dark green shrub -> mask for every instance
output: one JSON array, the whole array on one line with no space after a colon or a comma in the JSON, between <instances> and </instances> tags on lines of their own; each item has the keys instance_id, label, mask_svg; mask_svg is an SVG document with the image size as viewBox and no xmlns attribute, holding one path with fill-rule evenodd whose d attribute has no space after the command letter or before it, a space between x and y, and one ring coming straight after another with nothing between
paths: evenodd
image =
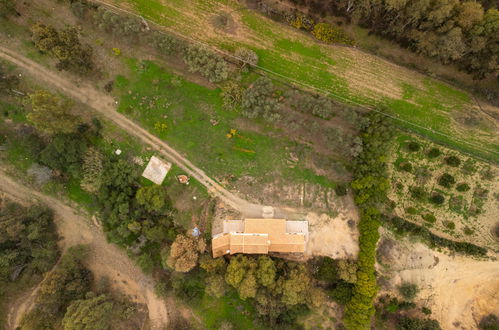
<instances>
[{"instance_id":1,"label":"dark green shrub","mask_svg":"<svg viewBox=\"0 0 499 330\"><path fill-rule=\"evenodd\" d=\"M408 301L403 301L399 303L399 310L407 310L412 309L416 307L416 304L414 302Z\"/></svg>"},{"instance_id":2,"label":"dark green shrub","mask_svg":"<svg viewBox=\"0 0 499 330\"><path fill-rule=\"evenodd\" d=\"M444 173L438 180L438 184L446 188L450 188L454 183L455 185L455 180L453 176L447 173Z\"/></svg>"},{"instance_id":3,"label":"dark green shrub","mask_svg":"<svg viewBox=\"0 0 499 330\"><path fill-rule=\"evenodd\" d=\"M353 44L352 40L346 35L344 31L331 25L327 23L319 23L314 26L312 33L317 39L323 41L327 43L336 43Z\"/></svg>"},{"instance_id":4,"label":"dark green shrub","mask_svg":"<svg viewBox=\"0 0 499 330\"><path fill-rule=\"evenodd\" d=\"M343 281L340 281L334 288L330 290L329 294L330 298L340 304L344 305L348 303L351 299L352 298L353 284L348 283Z\"/></svg>"},{"instance_id":5,"label":"dark green shrub","mask_svg":"<svg viewBox=\"0 0 499 330\"><path fill-rule=\"evenodd\" d=\"M432 312L431 309L430 309L426 307L422 307L421 310L423 314L427 315L431 315Z\"/></svg>"},{"instance_id":6,"label":"dark green shrub","mask_svg":"<svg viewBox=\"0 0 499 330\"><path fill-rule=\"evenodd\" d=\"M399 217L395 217L389 218L385 217L384 220L397 234L411 234L421 238L427 242L432 247L444 247L456 252L476 256L484 256L488 253L486 249L467 242L456 242L436 235L430 232L427 228L405 220Z\"/></svg>"},{"instance_id":7,"label":"dark green shrub","mask_svg":"<svg viewBox=\"0 0 499 330\"><path fill-rule=\"evenodd\" d=\"M480 322L478 327L482 330L499 330L499 319L496 315L492 314L483 317Z\"/></svg>"},{"instance_id":8,"label":"dark green shrub","mask_svg":"<svg viewBox=\"0 0 499 330\"><path fill-rule=\"evenodd\" d=\"M440 205L444 203L445 199L441 194L437 193L433 193L430 198L430 202L436 205Z\"/></svg>"},{"instance_id":9,"label":"dark green shrub","mask_svg":"<svg viewBox=\"0 0 499 330\"><path fill-rule=\"evenodd\" d=\"M180 50L182 43L176 38L172 36L164 34L158 31L154 31L150 37L151 42L159 53L163 55L169 56L174 54Z\"/></svg>"},{"instance_id":10,"label":"dark green shrub","mask_svg":"<svg viewBox=\"0 0 499 330\"><path fill-rule=\"evenodd\" d=\"M407 150L411 152L415 152L419 151L421 147L417 142L412 141L407 144Z\"/></svg>"},{"instance_id":11,"label":"dark green shrub","mask_svg":"<svg viewBox=\"0 0 499 330\"><path fill-rule=\"evenodd\" d=\"M459 158L455 156L450 156L445 158L445 163L450 166L454 167L458 167L459 166L461 162Z\"/></svg>"},{"instance_id":12,"label":"dark green shrub","mask_svg":"<svg viewBox=\"0 0 499 330\"><path fill-rule=\"evenodd\" d=\"M244 91L242 99L242 115L250 119L268 115L274 113L278 103L276 99L272 97L274 90L274 86L269 78L265 77L260 77L247 89Z\"/></svg>"},{"instance_id":13,"label":"dark green shrub","mask_svg":"<svg viewBox=\"0 0 499 330\"><path fill-rule=\"evenodd\" d=\"M406 210L407 213L413 215L417 214L418 212L416 208L412 207L408 207Z\"/></svg>"},{"instance_id":14,"label":"dark green shrub","mask_svg":"<svg viewBox=\"0 0 499 330\"><path fill-rule=\"evenodd\" d=\"M455 228L455 223L450 221L446 221L443 223L445 228L452 230L456 229Z\"/></svg>"},{"instance_id":15,"label":"dark green shrub","mask_svg":"<svg viewBox=\"0 0 499 330\"><path fill-rule=\"evenodd\" d=\"M318 263L318 267L317 271L315 275L316 279L327 282L332 283L338 280L337 269L336 264L334 260L328 257L323 257L319 259Z\"/></svg>"},{"instance_id":16,"label":"dark green shrub","mask_svg":"<svg viewBox=\"0 0 499 330\"><path fill-rule=\"evenodd\" d=\"M204 47L196 45L191 45L185 50L184 57L184 61L188 66L190 72L198 72L205 77L211 82L220 82L228 78L229 69L227 63L222 57L210 50Z\"/></svg>"},{"instance_id":17,"label":"dark green shrub","mask_svg":"<svg viewBox=\"0 0 499 330\"><path fill-rule=\"evenodd\" d=\"M433 148L431 149L430 149L427 155L428 155L428 158L435 158L441 155L441 151L437 148Z\"/></svg>"},{"instance_id":18,"label":"dark green shrub","mask_svg":"<svg viewBox=\"0 0 499 330\"><path fill-rule=\"evenodd\" d=\"M422 218L427 222L431 223L435 223L437 219L436 218L433 214L424 214L426 215L422 215Z\"/></svg>"},{"instance_id":19,"label":"dark green shrub","mask_svg":"<svg viewBox=\"0 0 499 330\"><path fill-rule=\"evenodd\" d=\"M338 184L334 189L337 195L340 196L345 196L347 193L347 186L343 184Z\"/></svg>"},{"instance_id":20,"label":"dark green shrub","mask_svg":"<svg viewBox=\"0 0 499 330\"><path fill-rule=\"evenodd\" d=\"M402 296L403 297L408 300L413 300L416 296L419 291L419 290L416 284L405 282L406 283L402 283L402 285L398 287L398 290L399 292Z\"/></svg>"},{"instance_id":21,"label":"dark green shrub","mask_svg":"<svg viewBox=\"0 0 499 330\"><path fill-rule=\"evenodd\" d=\"M465 235L471 235L475 232L472 229L467 226L466 226L463 231Z\"/></svg>"},{"instance_id":22,"label":"dark green shrub","mask_svg":"<svg viewBox=\"0 0 499 330\"><path fill-rule=\"evenodd\" d=\"M129 40L135 40L138 36L142 29L142 23L140 19L135 17L129 16L122 16L114 13L108 10L103 7L99 7L94 16L94 24L100 29L112 34L113 36L125 38Z\"/></svg>"},{"instance_id":23,"label":"dark green shrub","mask_svg":"<svg viewBox=\"0 0 499 330\"><path fill-rule=\"evenodd\" d=\"M426 192L424 189L424 187L411 187L410 190L411 196L415 199L421 201L426 197Z\"/></svg>"},{"instance_id":24,"label":"dark green shrub","mask_svg":"<svg viewBox=\"0 0 499 330\"><path fill-rule=\"evenodd\" d=\"M456 190L460 192L465 192L470 190L470 186L466 183L461 183L457 185Z\"/></svg>"},{"instance_id":25,"label":"dark green shrub","mask_svg":"<svg viewBox=\"0 0 499 330\"><path fill-rule=\"evenodd\" d=\"M400 169L406 172L412 172L412 164L408 162L403 162L405 163L400 164Z\"/></svg>"},{"instance_id":26,"label":"dark green shrub","mask_svg":"<svg viewBox=\"0 0 499 330\"><path fill-rule=\"evenodd\" d=\"M406 316L402 316L398 321L396 328L398 330L416 330L420 329L429 330L440 330L441 328L437 320L429 319L425 319L413 318Z\"/></svg>"}]
</instances>

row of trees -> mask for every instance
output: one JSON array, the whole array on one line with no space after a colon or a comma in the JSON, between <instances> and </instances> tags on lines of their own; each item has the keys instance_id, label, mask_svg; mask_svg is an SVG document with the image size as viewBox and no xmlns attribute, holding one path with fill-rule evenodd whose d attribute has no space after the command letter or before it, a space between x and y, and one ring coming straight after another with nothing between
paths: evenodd
<instances>
[{"instance_id":1,"label":"row of trees","mask_svg":"<svg viewBox=\"0 0 499 330\"><path fill-rule=\"evenodd\" d=\"M293 3L306 6L316 15L332 14L347 17L353 21L371 29L378 34L383 35L428 56L438 58L444 63L458 63L465 70L473 74L480 79L489 74L496 74L499 68L499 11L495 8L484 9L480 2L465 0L448 0L384 1L370 0L354 1L350 0L330 1L304 0L289 0Z\"/></svg>"},{"instance_id":2,"label":"row of trees","mask_svg":"<svg viewBox=\"0 0 499 330\"><path fill-rule=\"evenodd\" d=\"M421 226L396 216L394 217L385 217L384 222L390 226L398 235L413 235L425 241L432 247L446 248L454 252L460 253L472 256L482 257L487 254L487 250L474 244L466 242L460 242L447 239L434 234L425 226Z\"/></svg>"},{"instance_id":3,"label":"row of trees","mask_svg":"<svg viewBox=\"0 0 499 330\"><path fill-rule=\"evenodd\" d=\"M203 255L200 261L200 266L206 273L205 281L206 285L205 290L207 294L217 297L222 297L230 290L235 289L241 299L251 301L262 319L271 324L293 322L287 317L291 317L298 311L308 307L317 308L325 302L326 296L323 290L319 288L309 269L306 264L272 258L266 255L256 256L239 254L230 258L228 264L224 258L213 259L208 255Z\"/></svg>"},{"instance_id":4,"label":"row of trees","mask_svg":"<svg viewBox=\"0 0 499 330\"><path fill-rule=\"evenodd\" d=\"M361 153L356 157L354 167L354 180L351 185L355 193L355 201L360 210L360 221L358 227L360 235L359 240L360 249L357 264L357 279L354 286L352 299L346 305L344 321L347 328L358 329L370 328L371 318L375 311L373 302L378 290L375 272L375 265L376 245L379 238L380 214L379 207L386 199L386 193L389 187L387 176L386 154L392 134L392 129L386 118L377 113L371 112L366 116L369 120L365 122L360 132L363 148Z\"/></svg>"}]
</instances>

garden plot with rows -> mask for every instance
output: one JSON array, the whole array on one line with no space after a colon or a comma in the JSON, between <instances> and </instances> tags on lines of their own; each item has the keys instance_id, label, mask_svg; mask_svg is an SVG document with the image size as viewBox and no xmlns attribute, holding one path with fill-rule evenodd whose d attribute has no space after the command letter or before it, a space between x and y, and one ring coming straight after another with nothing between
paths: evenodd
<instances>
[{"instance_id":1,"label":"garden plot with rows","mask_svg":"<svg viewBox=\"0 0 499 330\"><path fill-rule=\"evenodd\" d=\"M452 239L469 242L496 250L499 246L498 228L499 224L499 186L497 178L498 172L497 166L477 160L460 153L413 136L399 135L393 147L392 158L389 162L391 178L391 190L389 194L394 214L409 221L428 227L435 234Z\"/></svg>"}]
</instances>

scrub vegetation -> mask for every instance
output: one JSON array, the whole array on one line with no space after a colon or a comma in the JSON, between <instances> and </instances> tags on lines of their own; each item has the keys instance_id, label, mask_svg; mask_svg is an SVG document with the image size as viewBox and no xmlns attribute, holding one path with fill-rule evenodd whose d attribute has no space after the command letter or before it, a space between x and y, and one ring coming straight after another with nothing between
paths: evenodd
<instances>
[{"instance_id":1,"label":"scrub vegetation","mask_svg":"<svg viewBox=\"0 0 499 330\"><path fill-rule=\"evenodd\" d=\"M9 5L9 1L0 2L9 29L19 29L19 41L13 46L50 69L66 70L63 74L103 90L118 110L167 143L218 182L252 202L328 212L336 220L328 199L341 197L345 207L358 207L360 220L344 219L350 228L359 227L359 252L356 260L336 260L325 256L296 261L296 256L238 255L212 259L210 251L212 225L216 217L236 217L192 178L189 186L180 184L175 176L184 173L174 165L163 184L156 185L140 176L153 151L88 108L18 73L17 68L0 63L0 164L35 189L73 202L92 214L109 241L120 247L155 281L156 295L185 309L167 325L173 328L299 328L304 318L317 316L319 308L340 307L332 326L365 330L374 324L405 329L439 329L439 322L428 317L404 312L417 308L418 286L405 282L391 295L379 297L375 258L381 224L399 235L415 235L432 247L483 258L498 238L492 236L493 203L497 201L496 167L460 151L496 160L497 140L492 126L480 117L474 117L472 97L445 84L371 58L359 59L351 49L333 44L354 44L338 26L296 15L285 19L295 29L277 24L250 10L239 11L234 1L186 1L125 0L144 17L223 49L228 55L179 37L141 19L83 0L56 2L45 0L36 4ZM0 264L0 283L8 283L4 297L16 294L25 285L40 284L33 307L22 318L20 328L101 328L142 327L144 307L114 294L85 268L85 247L72 247L60 258L50 211L34 206L27 208L0 200ZM423 134L422 126L443 132L427 134L439 145L396 129L397 125ZM61 10L34 24L49 3ZM309 87L304 92L278 75L286 75ZM359 19L367 19L372 14L359 12ZM404 120L394 121L379 112ZM482 149L463 143L464 138ZM376 111L365 111L366 104Z\"/></svg>"}]
</instances>

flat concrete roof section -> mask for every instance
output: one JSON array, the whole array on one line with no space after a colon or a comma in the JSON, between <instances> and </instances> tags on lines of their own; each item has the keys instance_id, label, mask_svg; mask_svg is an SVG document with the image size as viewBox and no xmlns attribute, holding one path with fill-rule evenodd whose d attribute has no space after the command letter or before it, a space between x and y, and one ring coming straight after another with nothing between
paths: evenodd
<instances>
[{"instance_id":1,"label":"flat concrete roof section","mask_svg":"<svg viewBox=\"0 0 499 330\"><path fill-rule=\"evenodd\" d=\"M155 156L152 156L149 162L142 175L142 176L159 185L162 184L168 172L171 168L172 164L168 162L164 162Z\"/></svg>"},{"instance_id":2,"label":"flat concrete roof section","mask_svg":"<svg viewBox=\"0 0 499 330\"><path fill-rule=\"evenodd\" d=\"M250 254L268 254L269 252L292 253L304 253L307 239L308 239L308 221L288 221L284 219L271 219L266 218L262 219L225 220L223 224L223 233L213 236L212 245L212 250L214 258L227 254L245 253Z\"/></svg>"}]
</instances>

